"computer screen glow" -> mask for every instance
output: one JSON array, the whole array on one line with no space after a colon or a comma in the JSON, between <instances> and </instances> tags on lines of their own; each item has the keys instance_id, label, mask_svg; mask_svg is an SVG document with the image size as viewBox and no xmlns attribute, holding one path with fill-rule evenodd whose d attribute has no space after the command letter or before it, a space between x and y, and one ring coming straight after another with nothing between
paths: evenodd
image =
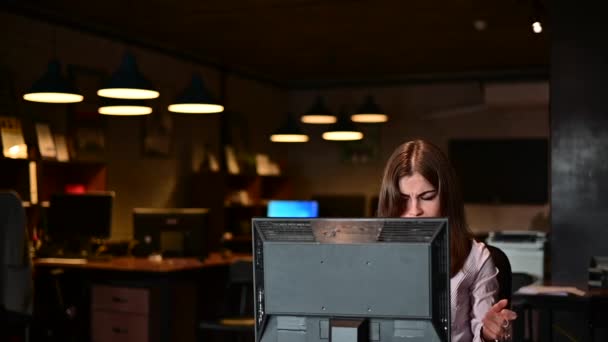
<instances>
[{"instance_id":1,"label":"computer screen glow","mask_svg":"<svg viewBox=\"0 0 608 342\"><path fill-rule=\"evenodd\" d=\"M267 213L268 217L298 218L312 218L318 216L318 204L316 201L296 200L271 200L268 204L268 208Z\"/></svg>"}]
</instances>

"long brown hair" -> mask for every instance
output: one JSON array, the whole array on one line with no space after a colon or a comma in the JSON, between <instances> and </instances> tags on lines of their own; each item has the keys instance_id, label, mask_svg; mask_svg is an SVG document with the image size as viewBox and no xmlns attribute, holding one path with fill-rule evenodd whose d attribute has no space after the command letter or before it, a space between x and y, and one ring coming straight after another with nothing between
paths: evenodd
<instances>
[{"instance_id":1,"label":"long brown hair","mask_svg":"<svg viewBox=\"0 0 608 342\"><path fill-rule=\"evenodd\" d=\"M406 204L400 192L399 181L403 176L411 176L418 171L428 182L438 190L440 198L440 205L441 215L449 218L450 232L450 247L451 253L450 272L453 277L462 267L470 251L472 242L472 235L469 230L464 213L464 207L459 186L453 169L444 153L436 146L429 142L422 140L414 140L402 144L396 148L386 164L380 191L377 213L378 217L400 217Z\"/></svg>"}]
</instances>

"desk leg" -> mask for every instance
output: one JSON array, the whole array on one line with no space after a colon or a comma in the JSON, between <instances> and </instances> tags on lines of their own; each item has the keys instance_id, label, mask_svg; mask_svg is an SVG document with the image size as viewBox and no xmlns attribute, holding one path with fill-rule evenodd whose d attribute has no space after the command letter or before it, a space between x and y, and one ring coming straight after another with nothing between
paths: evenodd
<instances>
[{"instance_id":1,"label":"desk leg","mask_svg":"<svg viewBox=\"0 0 608 342\"><path fill-rule=\"evenodd\" d=\"M590 315L587 316L588 321L589 333L589 338L590 342L594 342L595 341L594 330L593 322Z\"/></svg>"},{"instance_id":2,"label":"desk leg","mask_svg":"<svg viewBox=\"0 0 608 342\"><path fill-rule=\"evenodd\" d=\"M537 324L538 325L534 324L538 329L534 335L530 338L534 341L545 342L553 342L553 315L552 310L539 309L537 310L532 310L538 314L537 318L538 318Z\"/></svg>"},{"instance_id":3,"label":"desk leg","mask_svg":"<svg viewBox=\"0 0 608 342\"><path fill-rule=\"evenodd\" d=\"M552 310L548 310L549 329L548 331L549 341L553 341L553 331L554 327L553 312Z\"/></svg>"}]
</instances>

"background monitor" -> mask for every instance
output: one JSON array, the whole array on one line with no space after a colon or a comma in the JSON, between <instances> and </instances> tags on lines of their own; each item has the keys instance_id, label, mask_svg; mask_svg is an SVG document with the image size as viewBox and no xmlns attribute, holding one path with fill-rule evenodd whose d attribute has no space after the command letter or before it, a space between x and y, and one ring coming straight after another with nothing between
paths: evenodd
<instances>
[{"instance_id":1,"label":"background monitor","mask_svg":"<svg viewBox=\"0 0 608 342\"><path fill-rule=\"evenodd\" d=\"M257 342L284 341L331 342L352 341L373 341L383 342L404 341L407 336L416 341L450 341L450 303L449 238L447 218L409 219L405 218L329 219L291 219L253 218L254 255L255 329Z\"/></svg>"},{"instance_id":2,"label":"background monitor","mask_svg":"<svg viewBox=\"0 0 608 342\"><path fill-rule=\"evenodd\" d=\"M448 154L460 182L464 201L470 203L507 203L544 204L548 202L549 194L549 142L547 138L523 138L521 139L460 139L450 140Z\"/></svg>"},{"instance_id":3,"label":"background monitor","mask_svg":"<svg viewBox=\"0 0 608 342\"><path fill-rule=\"evenodd\" d=\"M206 238L208 223L209 210L205 208L134 208L133 213L134 239L139 242L136 250L141 254L160 253L165 256L186 257L205 257L208 252L208 239Z\"/></svg>"},{"instance_id":4,"label":"background monitor","mask_svg":"<svg viewBox=\"0 0 608 342\"><path fill-rule=\"evenodd\" d=\"M319 203L319 217L364 217L368 216L366 209L366 196L362 194L356 194L352 195L315 195L311 198Z\"/></svg>"},{"instance_id":5,"label":"background monitor","mask_svg":"<svg viewBox=\"0 0 608 342\"><path fill-rule=\"evenodd\" d=\"M300 218L309 218L318 217L318 204L316 201L296 200L271 200L268 202L267 217Z\"/></svg>"},{"instance_id":6,"label":"background monitor","mask_svg":"<svg viewBox=\"0 0 608 342\"><path fill-rule=\"evenodd\" d=\"M84 242L96 238L101 238L105 239L110 238L111 232L112 211L114 195L114 192L94 192L96 193L68 194L63 193L51 195L47 215L48 219L47 224L48 233L53 241L60 242L67 240L79 240Z\"/></svg>"}]
</instances>

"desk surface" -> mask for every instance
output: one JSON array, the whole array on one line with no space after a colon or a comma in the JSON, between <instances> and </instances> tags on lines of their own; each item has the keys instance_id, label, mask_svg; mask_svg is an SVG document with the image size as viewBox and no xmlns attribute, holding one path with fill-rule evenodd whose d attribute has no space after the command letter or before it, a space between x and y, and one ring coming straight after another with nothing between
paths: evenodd
<instances>
[{"instance_id":1,"label":"desk surface","mask_svg":"<svg viewBox=\"0 0 608 342\"><path fill-rule=\"evenodd\" d=\"M587 284L583 284L575 285L570 284L554 283L549 281L545 281L542 285L547 286L570 287L574 287L585 292L585 296L578 296L570 294L568 296L552 294L545 293L531 294L527 294L517 292L513 295L519 297L534 296L540 296L563 297L567 297L590 298L608 298L608 288L590 288Z\"/></svg>"},{"instance_id":2,"label":"desk surface","mask_svg":"<svg viewBox=\"0 0 608 342\"><path fill-rule=\"evenodd\" d=\"M590 288L585 290L587 296L596 297L608 298L608 289L606 288Z\"/></svg>"},{"instance_id":3,"label":"desk surface","mask_svg":"<svg viewBox=\"0 0 608 342\"><path fill-rule=\"evenodd\" d=\"M203 261L193 258L167 258L160 261L154 261L147 258L125 257L115 257L107 261L94 261L54 258L40 258L34 260L34 265L44 267L62 267L119 271L150 272L171 272L200 269L206 267L220 266L229 265L238 261L251 261L252 257L248 255L233 255L225 257L218 253L212 253L208 258Z\"/></svg>"}]
</instances>

